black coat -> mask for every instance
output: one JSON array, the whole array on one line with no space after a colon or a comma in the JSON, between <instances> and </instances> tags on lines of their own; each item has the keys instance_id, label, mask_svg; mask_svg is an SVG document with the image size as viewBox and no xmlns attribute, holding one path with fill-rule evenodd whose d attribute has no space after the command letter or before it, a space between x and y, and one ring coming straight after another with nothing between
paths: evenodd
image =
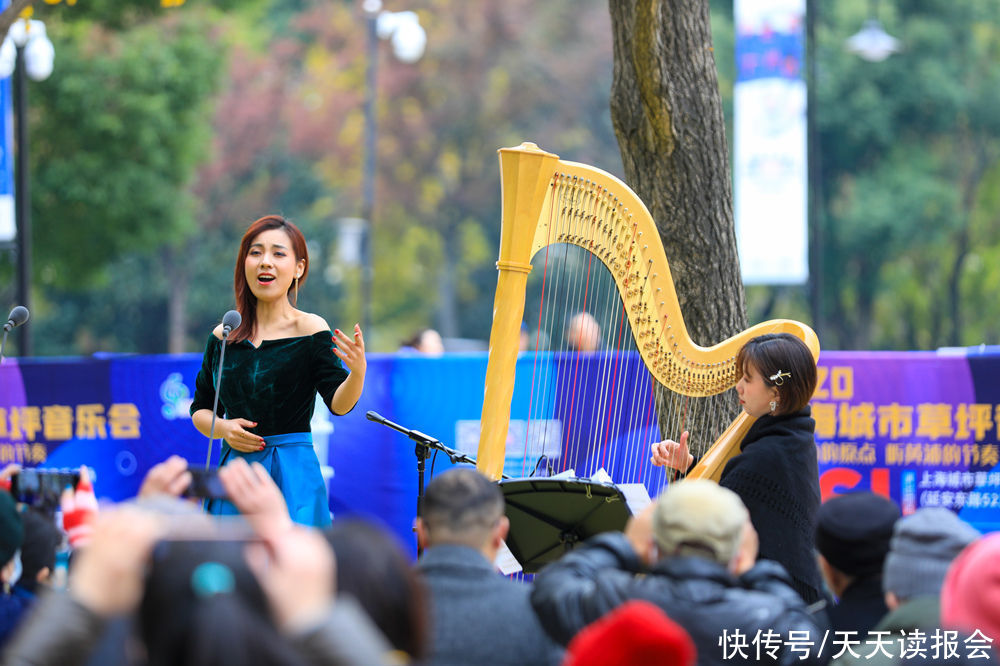
<instances>
[{"instance_id":1,"label":"black coat","mask_svg":"<svg viewBox=\"0 0 1000 666\"><path fill-rule=\"evenodd\" d=\"M793 586L808 604L824 597L822 581L815 555L815 535L817 514L821 501L819 486L816 447L813 435L815 425L808 406L801 411L792 414L760 417L751 427L741 443L741 453L728 462L720 478L720 485L737 493L747 508L760 540L759 559L773 560L782 564L792 578Z\"/></svg>"},{"instance_id":2,"label":"black coat","mask_svg":"<svg viewBox=\"0 0 1000 666\"><path fill-rule=\"evenodd\" d=\"M556 641L567 644L582 628L629 600L639 599L654 603L690 634L697 648L699 664L776 663L765 654L757 660L753 639L772 630L780 638L778 664L822 664L813 655L822 641L822 631L807 612L803 600L790 586L787 574L774 562L761 562L739 578L735 578L721 565L705 558L680 556L663 558L643 576L636 575L642 568L638 557L622 533L610 532L595 536L544 569L536 576L531 601L543 626ZM791 631L804 632L815 645L803 661L785 645ZM745 658L724 654L720 641L724 634L731 639L738 630L746 643Z\"/></svg>"}]
</instances>

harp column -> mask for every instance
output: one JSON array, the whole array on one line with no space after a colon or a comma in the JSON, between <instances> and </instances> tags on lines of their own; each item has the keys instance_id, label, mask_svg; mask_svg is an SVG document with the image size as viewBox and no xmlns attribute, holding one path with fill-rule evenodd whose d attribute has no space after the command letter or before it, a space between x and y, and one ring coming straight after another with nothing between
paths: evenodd
<instances>
[{"instance_id":1,"label":"harp column","mask_svg":"<svg viewBox=\"0 0 1000 666\"><path fill-rule=\"evenodd\" d=\"M498 279L494 305L477 462L478 471L491 478L498 479L502 476L514 385L514 373L508 369L515 367L520 329L525 303L525 292L534 242L534 231L543 209L559 156L540 150L535 144L526 142L515 148L500 149L502 200L501 237L498 262Z\"/></svg>"}]
</instances>

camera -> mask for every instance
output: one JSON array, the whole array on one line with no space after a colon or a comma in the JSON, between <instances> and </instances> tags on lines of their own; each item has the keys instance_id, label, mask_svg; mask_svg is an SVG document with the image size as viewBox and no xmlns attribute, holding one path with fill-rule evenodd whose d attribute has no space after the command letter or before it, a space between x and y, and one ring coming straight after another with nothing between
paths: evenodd
<instances>
[{"instance_id":1,"label":"camera","mask_svg":"<svg viewBox=\"0 0 1000 666\"><path fill-rule=\"evenodd\" d=\"M190 497L209 499L228 499L228 496L219 479L218 474L218 469L188 468L193 480L183 495Z\"/></svg>"},{"instance_id":2,"label":"camera","mask_svg":"<svg viewBox=\"0 0 1000 666\"><path fill-rule=\"evenodd\" d=\"M80 471L71 469L24 468L17 472L11 479L11 494L15 501L45 509L53 509L59 505L62 492L68 487L75 488L80 479ZM90 478L92 482L96 477L92 469L88 468Z\"/></svg>"}]
</instances>

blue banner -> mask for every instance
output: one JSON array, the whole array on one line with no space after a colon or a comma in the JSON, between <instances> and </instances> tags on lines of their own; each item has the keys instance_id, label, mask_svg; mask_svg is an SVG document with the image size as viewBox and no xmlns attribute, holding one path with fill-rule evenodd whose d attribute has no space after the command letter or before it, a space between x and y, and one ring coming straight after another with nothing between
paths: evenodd
<instances>
[{"instance_id":1,"label":"blue banner","mask_svg":"<svg viewBox=\"0 0 1000 666\"><path fill-rule=\"evenodd\" d=\"M983 530L1000 529L1000 462L997 457L1000 416L1000 349L959 354L826 352L820 358L819 386L812 403L817 423L817 448L824 496L855 489L870 489L893 498L908 513L921 506L945 506ZM204 465L209 442L192 426L188 412L201 356L193 355L117 356L83 359L6 359L0 367L0 462L68 468L86 464L97 470L97 495L117 501L134 495L148 468L175 453L196 465ZM336 517L360 513L388 525L416 552L411 528L416 510L418 478L414 443L396 431L367 420L364 413L371 409L402 425L436 437L446 445L476 455L486 363L485 353L436 357L370 354L364 396L352 412L340 418L318 408L312 425L321 460L333 468L329 503ZM558 357L549 377L535 377L535 389L528 388L534 370L531 357L518 361L506 472L514 477L529 475L539 461L534 444L543 443L556 471L573 467L582 476L604 467L616 482L637 475L653 492L662 485L662 470L648 468L648 443L658 438L653 418L606 424L588 406L588 393L601 383L582 366ZM545 419L533 418L528 411L529 395L571 380L574 372L581 388L569 411ZM621 400L641 407L649 401L646 391L630 388L638 370L623 364L619 386L603 385ZM446 455L428 461L425 482L450 465ZM217 462L219 445L216 440L212 460Z\"/></svg>"}]
</instances>

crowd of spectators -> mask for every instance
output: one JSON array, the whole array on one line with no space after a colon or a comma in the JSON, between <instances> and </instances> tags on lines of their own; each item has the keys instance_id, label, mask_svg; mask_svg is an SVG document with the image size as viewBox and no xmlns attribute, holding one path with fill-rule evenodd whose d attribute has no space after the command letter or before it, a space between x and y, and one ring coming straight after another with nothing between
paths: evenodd
<instances>
[{"instance_id":1,"label":"crowd of spectators","mask_svg":"<svg viewBox=\"0 0 1000 666\"><path fill-rule=\"evenodd\" d=\"M414 563L393 534L369 519L341 519L322 531L292 523L280 491L263 468L237 460L219 470L219 480L241 515L236 518L211 517L184 495L192 479L185 459L173 457L152 468L134 500L99 507L85 469L53 511L21 504L0 489L0 641L4 664L64 665L83 664L563 664L572 665L782 663L824 664L981 663L994 661L1000 630L1000 534L983 536L948 509L924 508L903 517L893 501L866 491L827 499L819 511L815 548L827 591L826 599L807 605L780 564L759 557L757 533L739 496L709 480L676 481L619 531L596 535L549 564L529 583L500 575L495 565L509 531L502 492L474 469L451 469L430 480L414 527L423 555ZM19 472L12 466L0 473L0 485Z\"/></svg>"}]
</instances>

